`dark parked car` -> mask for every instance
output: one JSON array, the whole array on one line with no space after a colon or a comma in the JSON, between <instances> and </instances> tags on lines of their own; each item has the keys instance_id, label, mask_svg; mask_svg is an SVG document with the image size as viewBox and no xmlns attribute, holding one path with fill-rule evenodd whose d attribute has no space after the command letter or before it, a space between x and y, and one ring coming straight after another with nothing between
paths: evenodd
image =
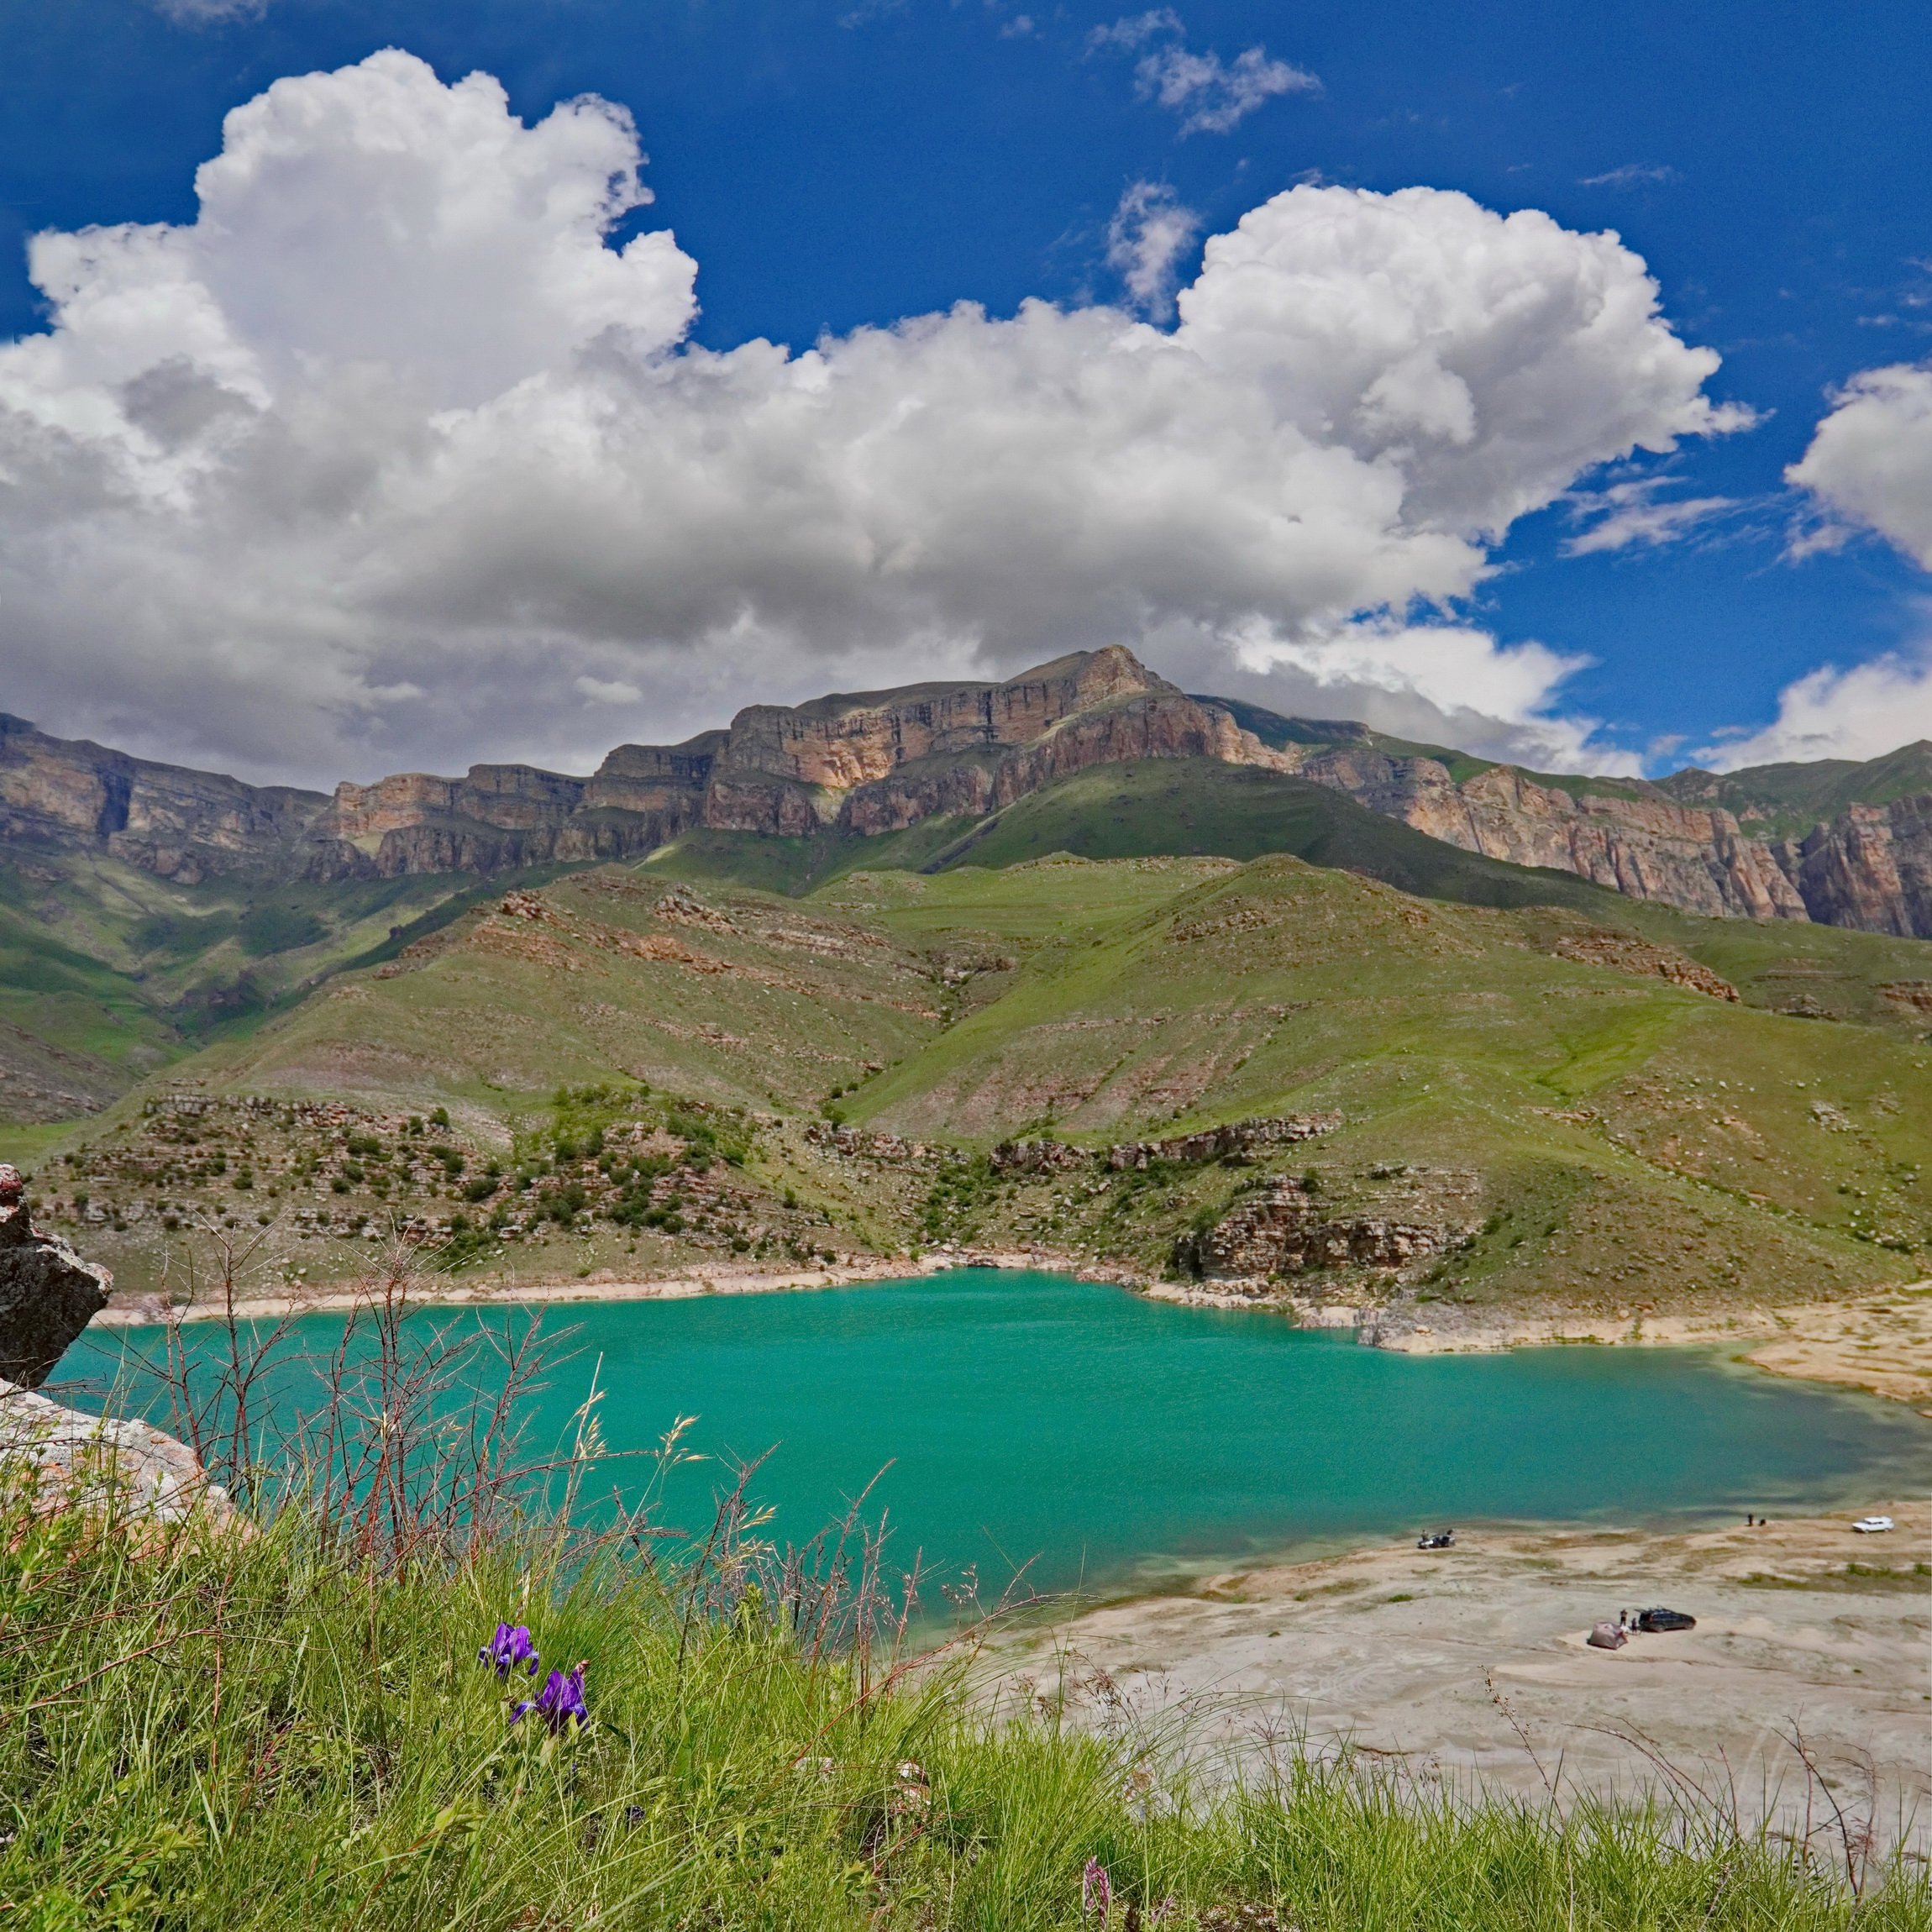
<instances>
[{"instance_id":1,"label":"dark parked car","mask_svg":"<svg viewBox=\"0 0 1932 1932\"><path fill-rule=\"evenodd\" d=\"M1420 1550L1435 1550L1452 1548L1455 1546L1455 1532L1453 1528L1439 1531L1425 1533L1418 1538L1416 1546Z\"/></svg>"},{"instance_id":2,"label":"dark parked car","mask_svg":"<svg viewBox=\"0 0 1932 1932\"><path fill-rule=\"evenodd\" d=\"M1640 1610L1635 1620L1635 1626L1641 1632L1655 1633L1688 1630L1695 1628L1696 1619L1688 1614L1662 1607L1656 1607Z\"/></svg>"}]
</instances>

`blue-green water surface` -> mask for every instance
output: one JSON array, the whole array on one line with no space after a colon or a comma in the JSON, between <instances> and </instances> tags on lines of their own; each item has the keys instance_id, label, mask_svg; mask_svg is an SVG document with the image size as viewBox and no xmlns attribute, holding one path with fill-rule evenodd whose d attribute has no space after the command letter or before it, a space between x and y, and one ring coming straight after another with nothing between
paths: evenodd
<instances>
[{"instance_id":1,"label":"blue-green water surface","mask_svg":"<svg viewBox=\"0 0 1932 1932\"><path fill-rule=\"evenodd\" d=\"M577 1305L546 1314L545 1326L572 1327L575 1355L554 1380L536 1435L552 1440L583 1395L600 1356L604 1433L614 1449L650 1445L680 1413L700 1418L689 1441L715 1460L684 1473L671 1497L673 1522L701 1525L726 1458L776 1451L759 1471L754 1493L777 1506L776 1536L803 1541L884 1467L867 1512L890 1511L895 1556L955 1572L971 1563L995 1592L1021 1564L1037 1588L1127 1588L1167 1572L1450 1524L1492 1520L1660 1522L1798 1513L1923 1491L1932 1472L1932 1425L1903 1407L1759 1373L1709 1350L1561 1347L1491 1356L1405 1357L1358 1346L1351 1336L1299 1332L1273 1315L1175 1307L1051 1274L962 1270L917 1281L815 1292ZM118 1344L92 1336L61 1365L66 1378L112 1375ZM323 1347L329 1317L306 1323Z\"/></svg>"}]
</instances>

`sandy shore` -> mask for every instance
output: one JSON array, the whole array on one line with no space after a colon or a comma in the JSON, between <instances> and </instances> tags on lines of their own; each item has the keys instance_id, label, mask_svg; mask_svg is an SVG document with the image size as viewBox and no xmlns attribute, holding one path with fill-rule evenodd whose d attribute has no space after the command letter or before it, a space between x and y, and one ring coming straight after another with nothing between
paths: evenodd
<instances>
[{"instance_id":1,"label":"sandy shore","mask_svg":"<svg viewBox=\"0 0 1932 1932\"><path fill-rule=\"evenodd\" d=\"M952 1264L949 1261L898 1259L858 1266L833 1266L781 1272L721 1266L647 1280L627 1280L606 1273L564 1282L513 1284L416 1284L409 1294L412 1306L458 1308L677 1299L717 1294L747 1294L801 1291L921 1276ZM346 1312L369 1299L366 1288L333 1287L239 1299L233 1311L238 1320L259 1322L297 1315ZM225 1311L217 1300L173 1305L153 1295L115 1303L93 1317L94 1326L147 1326L171 1320L185 1322L221 1320Z\"/></svg>"},{"instance_id":2,"label":"sandy shore","mask_svg":"<svg viewBox=\"0 0 1932 1932\"><path fill-rule=\"evenodd\" d=\"M412 1285L410 1302L420 1307L468 1307L678 1299L708 1295L795 1292L921 1278L961 1266L1044 1270L1121 1285L1136 1285L1124 1272L1095 1267L1048 1251L946 1248L927 1252L920 1257L879 1257L862 1263L783 1270L721 1262L669 1276L630 1281L606 1270L571 1280L536 1284L464 1283L432 1275ZM368 1299L366 1287L333 1285L238 1299L233 1312L238 1320L250 1321L275 1320L291 1314L344 1313ZM98 1326L148 1326L168 1320L192 1321L222 1319L224 1310L215 1300L171 1305L156 1295L118 1299L92 1318Z\"/></svg>"},{"instance_id":3,"label":"sandy shore","mask_svg":"<svg viewBox=\"0 0 1932 1932\"><path fill-rule=\"evenodd\" d=\"M1516 1347L1560 1346L1721 1346L1768 1373L1835 1383L1909 1404L1932 1417L1932 1280L1865 1294L1855 1300L1682 1315L1629 1315L1594 1318L1571 1311L1526 1311L1515 1315L1415 1304L1395 1311L1303 1302L1292 1296L1259 1300L1255 1291L1165 1281L1143 1286L1152 1297L1190 1305L1234 1310L1276 1309L1303 1326L1355 1329L1369 1345L1409 1354L1497 1352Z\"/></svg>"},{"instance_id":4,"label":"sandy shore","mask_svg":"<svg viewBox=\"0 0 1932 1932\"><path fill-rule=\"evenodd\" d=\"M1739 1345L1742 1358L1768 1372L1857 1388L1932 1412L1932 1280L1861 1296L1856 1300L1695 1316L1655 1316L1591 1320L1573 1315L1526 1316L1501 1323L1475 1320L1456 1326L1418 1325L1378 1334L1375 1345L1413 1354L1487 1352L1515 1347L1592 1343L1608 1345Z\"/></svg>"},{"instance_id":5,"label":"sandy shore","mask_svg":"<svg viewBox=\"0 0 1932 1932\"><path fill-rule=\"evenodd\" d=\"M1205 1580L1193 1593L1102 1607L1047 1631L1002 1641L986 1694L1061 1704L1074 1721L1130 1737L1185 1737L1192 1751L1251 1762L1295 1738L1322 1750L1347 1745L1424 1782L1478 1783L1530 1798L1698 1784L1751 1819L1769 1815L1788 1830L1830 1818L1831 1800L1867 1818L1882 1840L1932 1845L1932 1504L1874 1499L1869 1507L1897 1519L1892 1536L1854 1535L1850 1515L1688 1535L1602 1531L1464 1532L1452 1551L1424 1553L1406 1544ZM1595 1620L1660 1602L1695 1615L1694 1632L1632 1637L1622 1651L1593 1650L1584 1641ZM1801 1739L1819 1776L1810 1777L1793 1740Z\"/></svg>"}]
</instances>

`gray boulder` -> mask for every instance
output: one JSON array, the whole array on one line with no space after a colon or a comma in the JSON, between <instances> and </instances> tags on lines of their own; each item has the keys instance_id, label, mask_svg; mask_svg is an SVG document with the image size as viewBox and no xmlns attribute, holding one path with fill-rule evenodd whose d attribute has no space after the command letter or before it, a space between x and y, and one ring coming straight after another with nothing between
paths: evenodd
<instances>
[{"instance_id":1,"label":"gray boulder","mask_svg":"<svg viewBox=\"0 0 1932 1932\"><path fill-rule=\"evenodd\" d=\"M64 1240L32 1227L19 1175L13 1166L0 1163L0 1379L28 1389L38 1388L95 1314L106 1306L113 1276L104 1268L83 1262Z\"/></svg>"},{"instance_id":2,"label":"gray boulder","mask_svg":"<svg viewBox=\"0 0 1932 1932\"><path fill-rule=\"evenodd\" d=\"M61 1406L37 1394L0 1381L0 1486L22 1485L35 1515L77 1508L120 1522L156 1525L198 1520L220 1527L236 1520L227 1491L210 1481L192 1449L139 1419L96 1416Z\"/></svg>"}]
</instances>

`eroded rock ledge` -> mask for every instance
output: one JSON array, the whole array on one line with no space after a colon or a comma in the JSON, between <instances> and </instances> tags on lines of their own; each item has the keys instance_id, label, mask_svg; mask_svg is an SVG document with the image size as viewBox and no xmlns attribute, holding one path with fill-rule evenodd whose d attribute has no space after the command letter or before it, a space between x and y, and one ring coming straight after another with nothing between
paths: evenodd
<instances>
[{"instance_id":1,"label":"eroded rock ledge","mask_svg":"<svg viewBox=\"0 0 1932 1932\"><path fill-rule=\"evenodd\" d=\"M1378 1215L1329 1216L1300 1181L1284 1175L1233 1208L1215 1225L1180 1236L1174 1257L1181 1272L1205 1281L1263 1282L1311 1270L1357 1267L1401 1273L1436 1261L1470 1241L1477 1231L1473 1224L1400 1220Z\"/></svg>"}]
</instances>

